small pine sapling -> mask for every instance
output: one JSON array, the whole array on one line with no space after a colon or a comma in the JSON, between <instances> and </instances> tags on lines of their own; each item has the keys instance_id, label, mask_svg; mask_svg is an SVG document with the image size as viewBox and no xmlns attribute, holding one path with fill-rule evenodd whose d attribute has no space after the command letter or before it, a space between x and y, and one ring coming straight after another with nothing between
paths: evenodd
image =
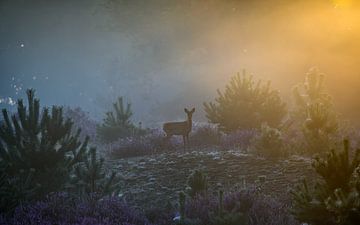
<instances>
[{"instance_id":1,"label":"small pine sapling","mask_svg":"<svg viewBox=\"0 0 360 225\"><path fill-rule=\"evenodd\" d=\"M119 97L115 103L113 103L113 111L107 111L103 123L103 124L97 127L97 132L101 140L108 142L115 141L121 138L137 135L141 135L145 134L145 130L142 129L140 123L138 128L135 126L131 120L132 115L133 117L133 112L131 108L131 103L124 104L123 97Z\"/></svg>"},{"instance_id":2,"label":"small pine sapling","mask_svg":"<svg viewBox=\"0 0 360 225\"><path fill-rule=\"evenodd\" d=\"M207 190L207 178L205 174L201 171L200 170L196 170L189 176L187 184L188 184L189 189L188 190L188 194L191 198L195 198L197 195L202 194L206 194Z\"/></svg>"},{"instance_id":3,"label":"small pine sapling","mask_svg":"<svg viewBox=\"0 0 360 225\"><path fill-rule=\"evenodd\" d=\"M119 180L115 172L112 172L110 176L107 175L104 169L104 158L98 158L97 154L96 149L92 148L89 153L89 155L83 163L75 167L74 175L72 188L76 190L72 192L78 193L81 196L88 196L91 194L96 194L99 198L103 197L107 195L118 196L120 189L119 184Z\"/></svg>"}]
</instances>

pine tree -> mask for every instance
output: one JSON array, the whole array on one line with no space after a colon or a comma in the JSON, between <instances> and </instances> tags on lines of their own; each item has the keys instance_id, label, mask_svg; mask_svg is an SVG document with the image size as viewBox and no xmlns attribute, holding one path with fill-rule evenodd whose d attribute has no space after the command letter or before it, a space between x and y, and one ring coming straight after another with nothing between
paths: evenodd
<instances>
[{"instance_id":1,"label":"pine tree","mask_svg":"<svg viewBox=\"0 0 360 225\"><path fill-rule=\"evenodd\" d=\"M261 80L255 82L252 76L247 75L244 70L242 75L238 74L232 77L230 81L226 86L224 92L218 91L218 96L215 100L215 102L204 103L204 110L209 121L219 125L220 130L227 132L231 132L238 129L259 128L262 123L266 123L270 126L275 127L279 126L286 113L286 105L282 101L277 90L272 90L269 82L265 84L262 84Z\"/></svg>"},{"instance_id":2,"label":"pine tree","mask_svg":"<svg viewBox=\"0 0 360 225\"><path fill-rule=\"evenodd\" d=\"M110 111L106 113L106 117L104 120L104 125L107 126L114 126L129 127L133 126L130 120L133 114L132 110L131 109L131 103L127 103L126 107L124 106L123 97L119 97L117 101L113 104L114 112Z\"/></svg>"},{"instance_id":3,"label":"pine tree","mask_svg":"<svg viewBox=\"0 0 360 225\"><path fill-rule=\"evenodd\" d=\"M332 100L329 94L325 92L324 81L324 75L320 73L317 69L313 68L307 74L304 83L295 87L293 91L296 105L295 104L296 109L292 114L292 118L301 129L303 135L305 140L305 150L310 153L324 152L328 150L335 141L337 136L338 128L338 124L337 115L334 110ZM302 86L303 93L299 92Z\"/></svg>"},{"instance_id":4,"label":"pine tree","mask_svg":"<svg viewBox=\"0 0 360 225\"><path fill-rule=\"evenodd\" d=\"M144 130L141 129L141 127L137 127L132 123L131 118L133 114L131 107L131 103L127 103L125 107L123 97L119 97L117 101L113 105L113 111L107 111L102 125L98 127L97 132L101 139L107 142L114 141L118 139L134 135L140 135L144 133Z\"/></svg>"},{"instance_id":5,"label":"pine tree","mask_svg":"<svg viewBox=\"0 0 360 225\"><path fill-rule=\"evenodd\" d=\"M72 180L72 192L76 193L81 196L88 196L91 194L95 194L100 197L108 195L113 195L118 196L120 189L119 180L115 172L112 172L110 176L107 175L104 166L104 158L98 158L97 154L96 149L92 148L89 153L89 155L86 159L82 164L76 166L74 173L74 176Z\"/></svg>"},{"instance_id":6,"label":"pine tree","mask_svg":"<svg viewBox=\"0 0 360 225\"><path fill-rule=\"evenodd\" d=\"M31 89L27 91L28 103L28 107L25 106L22 100L18 100L18 104L17 113L10 117L6 109L2 110L4 121L0 127L0 163L1 173L5 174L5 178L17 180L22 183L25 178L23 174L31 174L31 178L29 182L25 182L31 189L37 187L34 197L41 197L51 192L61 190L67 181L74 165L82 161L87 150L88 137L82 144L78 139L80 133L79 129L75 135L72 134L72 120L64 120L61 107L52 106L51 113L48 108L44 108L40 113L40 101L34 97L35 91ZM27 194L24 193L24 199Z\"/></svg>"},{"instance_id":7,"label":"pine tree","mask_svg":"<svg viewBox=\"0 0 360 225\"><path fill-rule=\"evenodd\" d=\"M316 157L313 166L313 167L321 179L318 180L313 188L309 187L305 180L301 186L298 186L296 190L292 191L294 202L294 208L293 213L300 222L304 222L315 225L320 225L325 224L330 225L357 224L351 222L360 217L360 185L359 173L357 169L360 165L360 149L357 149L352 161L349 156L349 142L345 139L343 151L338 152L331 150L325 158Z\"/></svg>"}]
</instances>

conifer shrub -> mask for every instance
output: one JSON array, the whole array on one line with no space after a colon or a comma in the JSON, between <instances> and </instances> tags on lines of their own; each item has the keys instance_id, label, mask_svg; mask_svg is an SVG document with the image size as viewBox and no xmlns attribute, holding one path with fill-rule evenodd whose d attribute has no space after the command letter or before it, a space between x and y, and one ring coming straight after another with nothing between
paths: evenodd
<instances>
[{"instance_id":1,"label":"conifer shrub","mask_svg":"<svg viewBox=\"0 0 360 225\"><path fill-rule=\"evenodd\" d=\"M298 186L292 193L293 197L293 203L294 207L292 211L293 215L300 221L314 225L326 224L331 225L344 225L357 224L360 217L360 180L359 176L360 154L359 148L352 159L349 156L349 143L346 139L344 142L344 149L340 151L331 150L325 158L316 157L313 163L313 167L319 176L319 178L314 186L309 186L305 180L302 185Z\"/></svg>"},{"instance_id":2,"label":"conifer shrub","mask_svg":"<svg viewBox=\"0 0 360 225\"><path fill-rule=\"evenodd\" d=\"M292 113L293 120L300 130L301 130L304 141L304 151L311 154L325 152L333 146L337 140L339 124L336 113L333 106L332 100L329 94L326 92L324 84L324 75L320 73L317 69L313 68L306 75L304 83L296 86L293 91L295 102L295 109Z\"/></svg>"},{"instance_id":3,"label":"conifer shrub","mask_svg":"<svg viewBox=\"0 0 360 225\"><path fill-rule=\"evenodd\" d=\"M133 112L131 108L131 103L124 104L123 97L119 97L117 102L113 103L113 111L106 112L105 117L102 124L97 127L97 133L100 139L106 142L110 142L115 141L121 138L124 138L132 136L144 135L147 132L139 126L135 126L131 120L132 115L133 117Z\"/></svg>"},{"instance_id":4,"label":"conifer shrub","mask_svg":"<svg viewBox=\"0 0 360 225\"><path fill-rule=\"evenodd\" d=\"M206 194L207 190L207 178L205 174L202 171L198 170L194 170L192 174L189 177L187 182L188 188L188 195L193 198L197 196L198 195L202 195Z\"/></svg>"},{"instance_id":5,"label":"conifer shrub","mask_svg":"<svg viewBox=\"0 0 360 225\"><path fill-rule=\"evenodd\" d=\"M80 129L74 132L73 127L73 123L70 118L65 119L61 107L53 106L50 113L49 108L44 108L40 113L40 101L35 98L35 91L31 89L27 91L28 101L28 106L26 107L21 99L18 102L18 112L10 117L5 109L2 111L4 120L0 127L0 207L1 212L5 212L11 214L17 206L45 198L48 194L65 190L71 193L93 195L101 197L112 194L117 193L118 189L116 176L113 172L109 177L105 174L103 167L103 160L97 157L95 148L89 149L87 145L89 138L85 137L84 143L79 140L80 134Z\"/></svg>"},{"instance_id":6,"label":"conifer shrub","mask_svg":"<svg viewBox=\"0 0 360 225\"><path fill-rule=\"evenodd\" d=\"M104 168L104 158L98 158L96 150L97 149L93 148L89 151L88 155L82 163L76 166L75 165L74 174L70 182L70 192L79 196L83 196L87 197L90 195L98 196L100 199L104 196L117 196L120 190L119 179L113 171L109 176L106 172Z\"/></svg>"},{"instance_id":7,"label":"conifer shrub","mask_svg":"<svg viewBox=\"0 0 360 225\"><path fill-rule=\"evenodd\" d=\"M266 123L273 127L279 126L286 113L286 105L281 99L278 91L271 88L270 82L263 84L261 80L255 81L252 76L248 75L244 71L242 75L238 74L232 77L230 81L226 86L224 92L218 90L218 96L214 102L204 103L204 109L206 113L206 116L210 122L218 125L220 130L228 133L240 129L247 129L260 128L262 123Z\"/></svg>"},{"instance_id":8,"label":"conifer shrub","mask_svg":"<svg viewBox=\"0 0 360 225\"><path fill-rule=\"evenodd\" d=\"M278 157L284 156L285 151L284 153L285 148L283 139L282 134L278 129L269 127L268 125L264 124L261 127L260 131L252 140L252 147L255 153L261 156L268 158L280 158Z\"/></svg>"},{"instance_id":9,"label":"conifer shrub","mask_svg":"<svg viewBox=\"0 0 360 225\"><path fill-rule=\"evenodd\" d=\"M4 122L0 128L0 163L1 173L5 175L6 185L14 185L18 182L26 184L31 190L37 187L33 197L39 197L44 196L48 193L61 190L69 178L72 168L83 160L87 150L88 137L83 143L79 141L80 129L73 135L72 128L73 122L69 119L64 119L61 107L53 106L50 112L47 107L40 111L40 101L34 97L35 91L31 89L27 91L28 104L27 108L21 99L18 102L17 113L10 117L6 109L2 110ZM20 190L24 193L16 193L22 197L22 199L18 199L18 203L28 198L27 190ZM6 196L3 192L1 196Z\"/></svg>"}]
</instances>

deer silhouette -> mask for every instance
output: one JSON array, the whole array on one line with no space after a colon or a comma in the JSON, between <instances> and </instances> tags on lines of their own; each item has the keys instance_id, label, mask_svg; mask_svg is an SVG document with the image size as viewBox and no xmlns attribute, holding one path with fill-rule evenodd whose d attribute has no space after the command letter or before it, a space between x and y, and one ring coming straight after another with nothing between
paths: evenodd
<instances>
[{"instance_id":1,"label":"deer silhouette","mask_svg":"<svg viewBox=\"0 0 360 225\"><path fill-rule=\"evenodd\" d=\"M166 139L168 140L174 135L182 135L183 139L184 146L184 150L187 148L185 147L189 145L189 133L191 132L192 128L192 115L195 111L195 108L194 108L190 111L186 108L184 108L184 110L187 115L187 119L186 121L178 122L170 122L164 123L163 128L163 129L166 134Z\"/></svg>"}]
</instances>

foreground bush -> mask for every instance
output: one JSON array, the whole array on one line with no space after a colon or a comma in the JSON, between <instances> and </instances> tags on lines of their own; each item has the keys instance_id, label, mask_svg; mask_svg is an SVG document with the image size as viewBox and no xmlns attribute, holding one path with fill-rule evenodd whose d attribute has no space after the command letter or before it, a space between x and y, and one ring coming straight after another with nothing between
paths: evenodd
<instances>
[{"instance_id":1,"label":"foreground bush","mask_svg":"<svg viewBox=\"0 0 360 225\"><path fill-rule=\"evenodd\" d=\"M245 74L245 71L242 75L238 74L231 78L230 82L226 86L224 92L218 91L218 96L214 101L216 102L204 103L204 109L206 113L206 116L210 122L219 125L220 130L228 133L240 129L247 129L260 128L262 123L266 123L273 127L279 126L283 118L286 114L286 105L281 99L277 90L271 89L269 81L267 84L262 84L261 81L254 81L253 77Z\"/></svg>"},{"instance_id":2,"label":"foreground bush","mask_svg":"<svg viewBox=\"0 0 360 225\"><path fill-rule=\"evenodd\" d=\"M51 113L45 107L41 113L39 100L34 98L34 90L28 90L28 110L24 105L22 100L18 100L18 110L17 114L12 115L11 120L6 110L3 110L4 121L0 128L0 212L12 213L14 208L19 205L23 205L33 201L41 199L50 193L67 190L74 194L90 195L96 192L100 197L116 193L118 187L116 177L114 173L110 176L107 176L103 168L103 160L96 157L96 148L89 149L87 145L89 139L87 136L84 142L79 141L80 131L78 129L75 135L72 128L73 122L69 119L64 120L62 108L53 106Z\"/></svg>"},{"instance_id":3,"label":"foreground bush","mask_svg":"<svg viewBox=\"0 0 360 225\"><path fill-rule=\"evenodd\" d=\"M51 225L55 224L70 225L119 225L151 225L144 216L137 211L131 208L122 200L116 197L105 198L98 202L96 198L89 198L85 200L81 200L78 198L72 198L65 193L57 193L49 196L44 200L29 204L16 208L14 215L11 217L3 217L0 220L0 225L17 225L21 224L32 225Z\"/></svg>"},{"instance_id":4,"label":"foreground bush","mask_svg":"<svg viewBox=\"0 0 360 225\"><path fill-rule=\"evenodd\" d=\"M320 177L314 187L309 187L305 180L303 185L299 186L296 190L292 192L294 199L294 206L293 213L299 221L308 223L314 225L320 225L324 224L331 225L353 225L358 224L360 217L360 173L359 169L360 161L360 152L359 148L352 159L349 158L349 142L344 140L344 149L339 152L333 150L324 158L316 158L313 164L314 169Z\"/></svg>"},{"instance_id":5,"label":"foreground bush","mask_svg":"<svg viewBox=\"0 0 360 225\"><path fill-rule=\"evenodd\" d=\"M14 185L21 183L29 187L32 191L17 188L11 191L15 192L19 191L21 193L12 193L19 197L11 200L14 206L29 198L36 198L44 196L48 193L61 190L69 178L72 168L81 162L85 156L87 149L88 138L82 143L78 140L80 132L80 130L73 136L72 127L73 123L70 119L64 120L62 112L62 108L53 106L51 112L45 107L41 113L39 100L34 98L34 90L27 90L28 102L28 109L24 104L22 100L18 100L18 107L17 114L12 115L10 120L7 110L3 109L3 114L4 122L0 128L0 164L1 174L5 175L4 179L6 180L0 188L7 189L6 185ZM1 205L1 211L6 211L11 209L7 206ZM2 198L7 198L4 193L0 192Z\"/></svg>"}]
</instances>

